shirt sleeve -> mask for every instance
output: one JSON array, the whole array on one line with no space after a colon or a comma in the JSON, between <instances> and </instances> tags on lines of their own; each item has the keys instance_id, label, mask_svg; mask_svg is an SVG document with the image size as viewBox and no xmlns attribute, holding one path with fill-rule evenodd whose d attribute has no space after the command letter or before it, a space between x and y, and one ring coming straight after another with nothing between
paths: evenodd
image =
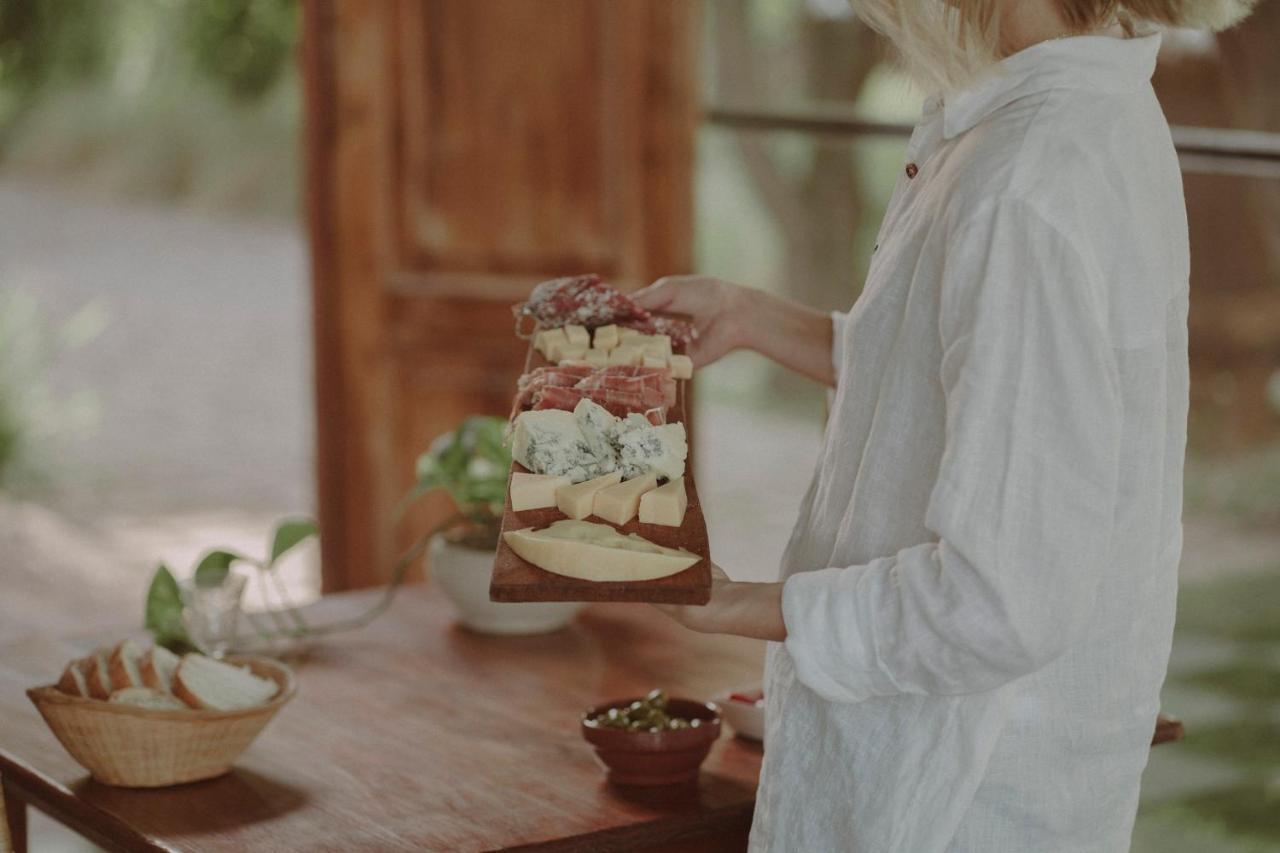
<instances>
[{"instance_id":1,"label":"shirt sleeve","mask_svg":"<svg viewBox=\"0 0 1280 853\"><path fill-rule=\"evenodd\" d=\"M848 316L847 312L831 311L833 341L832 350L832 363L835 379L838 384L842 368L844 357L844 331Z\"/></svg>"},{"instance_id":2,"label":"shirt sleeve","mask_svg":"<svg viewBox=\"0 0 1280 853\"><path fill-rule=\"evenodd\" d=\"M947 236L939 326L943 353L940 379L946 400L945 448L926 514L926 527L935 538L860 566L827 568L791 576L782 593L787 647L800 681L830 701L851 702L893 694L961 694L989 690L1046 666L1083 634L1106 560L1114 519L1121 420L1116 362L1108 340L1099 289L1082 258L1062 234L1023 203L1003 201L976 212Z\"/></svg>"}]
</instances>

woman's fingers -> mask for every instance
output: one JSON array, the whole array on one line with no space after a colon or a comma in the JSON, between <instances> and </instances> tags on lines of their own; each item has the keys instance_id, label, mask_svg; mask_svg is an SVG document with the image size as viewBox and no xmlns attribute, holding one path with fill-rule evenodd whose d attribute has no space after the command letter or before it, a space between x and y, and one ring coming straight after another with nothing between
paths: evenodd
<instances>
[{"instance_id":1,"label":"woman's fingers","mask_svg":"<svg viewBox=\"0 0 1280 853\"><path fill-rule=\"evenodd\" d=\"M643 308L650 311L672 311L671 305L677 298L678 287L673 285L673 281L679 277L663 277L652 284L632 294L633 299Z\"/></svg>"}]
</instances>

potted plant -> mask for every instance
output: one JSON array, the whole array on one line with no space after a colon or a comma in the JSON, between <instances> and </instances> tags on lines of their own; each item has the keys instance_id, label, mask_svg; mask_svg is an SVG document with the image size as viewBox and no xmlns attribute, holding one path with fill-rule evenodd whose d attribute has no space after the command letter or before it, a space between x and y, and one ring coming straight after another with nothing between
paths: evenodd
<instances>
[{"instance_id":1,"label":"potted plant","mask_svg":"<svg viewBox=\"0 0 1280 853\"><path fill-rule=\"evenodd\" d=\"M493 634L530 634L554 631L567 625L584 605L579 603L498 603L489 601L489 587L501 523L511 459L505 440L505 419L477 415L467 419L454 431L438 437L416 463L416 483L402 504L402 508L429 493L442 489L451 497L456 513L436 530L428 548L430 578L438 583L457 608L461 623L474 631Z\"/></svg>"}]
</instances>

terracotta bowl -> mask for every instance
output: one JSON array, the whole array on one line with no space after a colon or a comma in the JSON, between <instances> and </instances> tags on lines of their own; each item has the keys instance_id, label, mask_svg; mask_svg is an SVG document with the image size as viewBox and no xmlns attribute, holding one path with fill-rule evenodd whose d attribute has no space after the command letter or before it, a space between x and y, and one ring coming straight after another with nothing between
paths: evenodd
<instances>
[{"instance_id":1,"label":"terracotta bowl","mask_svg":"<svg viewBox=\"0 0 1280 853\"><path fill-rule=\"evenodd\" d=\"M248 666L255 674L275 681L279 692L263 705L232 711L150 709L65 694L52 685L28 689L27 694L67 752L99 782L122 787L160 787L215 777L225 773L284 704L292 698L296 689L292 670L275 660L254 656L230 656L226 662Z\"/></svg>"},{"instance_id":2,"label":"terracotta bowl","mask_svg":"<svg viewBox=\"0 0 1280 853\"><path fill-rule=\"evenodd\" d=\"M632 697L599 705L587 711L581 722L582 736L594 746L598 759L606 771L609 781L622 786L663 786L694 783L697 779L700 767L721 730L719 713L714 705L686 699L669 698L667 709L672 716L703 721L698 727L657 732L632 732L605 727L592 722L591 718L612 708L622 708L643 697Z\"/></svg>"}]
</instances>

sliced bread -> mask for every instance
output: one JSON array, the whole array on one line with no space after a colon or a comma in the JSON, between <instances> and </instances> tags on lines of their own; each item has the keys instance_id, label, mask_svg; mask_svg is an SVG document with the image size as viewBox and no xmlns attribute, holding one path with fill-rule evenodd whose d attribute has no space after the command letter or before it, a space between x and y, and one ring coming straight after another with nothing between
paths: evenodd
<instances>
[{"instance_id":1,"label":"sliced bread","mask_svg":"<svg viewBox=\"0 0 1280 853\"><path fill-rule=\"evenodd\" d=\"M151 709L174 710L189 710L188 706L174 696L146 687L129 687L115 690L111 695L109 701L113 703L126 704Z\"/></svg>"},{"instance_id":2,"label":"sliced bread","mask_svg":"<svg viewBox=\"0 0 1280 853\"><path fill-rule=\"evenodd\" d=\"M180 661L180 657L162 646L154 646L142 654L138 663L143 685L165 693L172 693L171 682L173 674Z\"/></svg>"},{"instance_id":3,"label":"sliced bread","mask_svg":"<svg viewBox=\"0 0 1280 853\"><path fill-rule=\"evenodd\" d=\"M246 670L197 654L186 654L173 674L172 692L193 709L232 710L256 706L268 701L276 694L278 687L274 681L259 677Z\"/></svg>"},{"instance_id":4,"label":"sliced bread","mask_svg":"<svg viewBox=\"0 0 1280 853\"><path fill-rule=\"evenodd\" d=\"M108 699L113 691L113 687L109 672L109 659L112 649L104 647L96 650L87 660L85 671L86 686L90 697L104 700Z\"/></svg>"},{"instance_id":5,"label":"sliced bread","mask_svg":"<svg viewBox=\"0 0 1280 853\"><path fill-rule=\"evenodd\" d=\"M90 660L89 658L76 659L67 664L56 686L62 692L70 695L86 697L90 695L85 676L85 670Z\"/></svg>"},{"instance_id":6,"label":"sliced bread","mask_svg":"<svg viewBox=\"0 0 1280 853\"><path fill-rule=\"evenodd\" d=\"M109 659L109 673L113 688L119 690L124 688L145 686L138 664L141 653L140 649L130 640L126 639L117 645L112 652Z\"/></svg>"}]
</instances>

